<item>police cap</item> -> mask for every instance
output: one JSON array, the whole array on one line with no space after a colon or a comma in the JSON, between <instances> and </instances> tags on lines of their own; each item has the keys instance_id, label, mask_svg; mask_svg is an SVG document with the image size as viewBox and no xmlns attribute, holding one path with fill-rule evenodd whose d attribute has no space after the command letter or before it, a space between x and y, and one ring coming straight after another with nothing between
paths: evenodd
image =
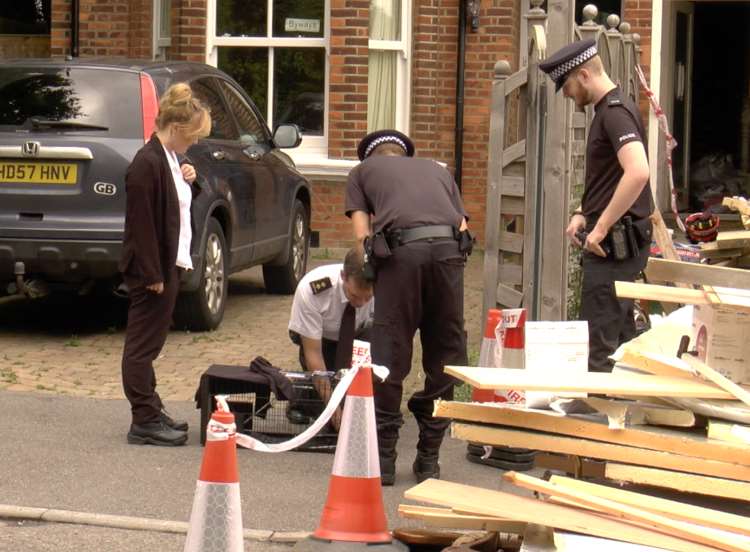
<instances>
[{"instance_id":1,"label":"police cap","mask_svg":"<svg viewBox=\"0 0 750 552\"><path fill-rule=\"evenodd\" d=\"M550 76L555 83L557 92L561 89L571 71L597 55L596 41L592 39L577 41L563 47L548 58L539 64L539 68Z\"/></svg>"},{"instance_id":2,"label":"police cap","mask_svg":"<svg viewBox=\"0 0 750 552\"><path fill-rule=\"evenodd\" d=\"M396 130L388 129L384 129L370 133L361 140L358 146L357 151L359 159L363 160L368 157L377 146L387 143L392 143L400 146L405 152L408 157L413 157L415 150L414 144L410 138L404 134Z\"/></svg>"}]
</instances>

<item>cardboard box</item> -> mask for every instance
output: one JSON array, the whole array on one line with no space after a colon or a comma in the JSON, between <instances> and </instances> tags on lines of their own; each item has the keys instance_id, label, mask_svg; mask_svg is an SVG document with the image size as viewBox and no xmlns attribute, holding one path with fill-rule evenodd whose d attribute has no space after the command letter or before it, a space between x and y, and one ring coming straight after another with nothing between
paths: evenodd
<instances>
[{"instance_id":1,"label":"cardboard box","mask_svg":"<svg viewBox=\"0 0 750 552\"><path fill-rule=\"evenodd\" d=\"M588 372L588 323L584 321L539 321L526 323L525 350L525 367L527 371L538 375L539 379L544 379L546 374L567 374L572 380ZM586 393L566 393L526 392L526 407L537 408L546 407L554 397L585 397Z\"/></svg>"},{"instance_id":2,"label":"cardboard box","mask_svg":"<svg viewBox=\"0 0 750 552\"><path fill-rule=\"evenodd\" d=\"M693 311L691 349L698 350L698 357L709 366L722 374L736 383L750 384L750 312L740 311L725 307L716 307L708 305L695 305Z\"/></svg>"}]
</instances>

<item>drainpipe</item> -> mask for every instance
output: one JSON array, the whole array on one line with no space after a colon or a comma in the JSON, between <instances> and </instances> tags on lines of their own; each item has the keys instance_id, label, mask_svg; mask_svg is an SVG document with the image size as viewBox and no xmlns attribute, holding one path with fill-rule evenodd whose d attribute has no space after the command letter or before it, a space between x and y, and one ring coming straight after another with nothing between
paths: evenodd
<instances>
[{"instance_id":1,"label":"drainpipe","mask_svg":"<svg viewBox=\"0 0 750 552\"><path fill-rule=\"evenodd\" d=\"M70 30L71 42L71 56L74 58L79 57L79 28L80 0L72 0L71 17L71 26Z\"/></svg>"},{"instance_id":2,"label":"drainpipe","mask_svg":"<svg viewBox=\"0 0 750 552\"><path fill-rule=\"evenodd\" d=\"M458 41L456 91L456 111L455 118L456 122L455 133L455 180L459 190L462 191L462 164L464 127L463 129L464 111L465 60L466 30L467 19L466 12L466 0L459 0L458 29Z\"/></svg>"}]
</instances>

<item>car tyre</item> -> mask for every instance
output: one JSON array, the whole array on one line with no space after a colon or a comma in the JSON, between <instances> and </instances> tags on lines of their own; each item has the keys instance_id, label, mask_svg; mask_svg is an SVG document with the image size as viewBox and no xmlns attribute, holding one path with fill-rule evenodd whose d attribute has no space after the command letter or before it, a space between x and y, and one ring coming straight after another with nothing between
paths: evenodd
<instances>
[{"instance_id":1,"label":"car tyre","mask_svg":"<svg viewBox=\"0 0 750 552\"><path fill-rule=\"evenodd\" d=\"M288 245L289 250L286 263L282 265L263 264L263 274L266 291L273 294L293 294L299 282L305 274L309 252L310 232L307 210L302 202L297 199L294 203L291 230Z\"/></svg>"},{"instance_id":2,"label":"car tyre","mask_svg":"<svg viewBox=\"0 0 750 552\"><path fill-rule=\"evenodd\" d=\"M214 217L208 221L206 241L200 267L201 273L199 288L195 291L181 294L178 298L174 317L176 328L194 331L207 331L216 329L222 321L227 300L228 284L228 253L226 241L222 227Z\"/></svg>"}]
</instances>

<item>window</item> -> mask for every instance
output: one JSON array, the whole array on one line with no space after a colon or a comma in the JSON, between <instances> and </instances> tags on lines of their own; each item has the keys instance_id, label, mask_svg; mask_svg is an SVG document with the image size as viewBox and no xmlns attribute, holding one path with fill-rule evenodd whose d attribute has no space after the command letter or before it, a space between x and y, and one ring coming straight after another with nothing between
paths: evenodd
<instances>
[{"instance_id":1,"label":"window","mask_svg":"<svg viewBox=\"0 0 750 552\"><path fill-rule=\"evenodd\" d=\"M154 0L154 25L153 29L154 43L154 58L159 59L166 59L166 48L171 47L171 14L172 0Z\"/></svg>"},{"instance_id":2,"label":"window","mask_svg":"<svg viewBox=\"0 0 750 552\"><path fill-rule=\"evenodd\" d=\"M209 0L209 62L233 77L244 89L258 107L272 129L282 123L296 123L305 137L303 144L308 148L324 150L327 124L326 108L327 72L326 56L328 44L328 0L259 0L249 3L245 0Z\"/></svg>"},{"instance_id":3,"label":"window","mask_svg":"<svg viewBox=\"0 0 750 552\"><path fill-rule=\"evenodd\" d=\"M218 91L213 86L213 80L205 79L201 79L189 83L196 96L209 108L212 122L209 139L226 140L237 140L238 136L237 132Z\"/></svg>"},{"instance_id":4,"label":"window","mask_svg":"<svg viewBox=\"0 0 750 552\"><path fill-rule=\"evenodd\" d=\"M268 142L268 137L263 124L258 119L254 111L248 104L239 91L233 86L226 81L220 80L220 85L224 92L230 110L234 115L240 127L240 141L245 145L254 145Z\"/></svg>"},{"instance_id":5,"label":"window","mask_svg":"<svg viewBox=\"0 0 750 552\"><path fill-rule=\"evenodd\" d=\"M368 103L368 130L372 131L385 128L394 128L408 133L409 107L409 48L411 1L407 0L370 0L369 40Z\"/></svg>"},{"instance_id":6,"label":"window","mask_svg":"<svg viewBox=\"0 0 750 552\"><path fill-rule=\"evenodd\" d=\"M51 0L18 0L12 1L6 0L0 4L0 34L46 35L50 33L50 26Z\"/></svg>"}]
</instances>

